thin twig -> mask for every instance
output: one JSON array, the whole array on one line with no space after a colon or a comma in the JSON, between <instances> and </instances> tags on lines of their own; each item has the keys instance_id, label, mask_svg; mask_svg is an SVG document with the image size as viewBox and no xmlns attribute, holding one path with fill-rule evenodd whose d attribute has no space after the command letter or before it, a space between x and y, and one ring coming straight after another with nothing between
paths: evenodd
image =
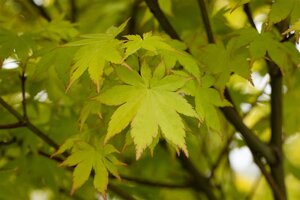
<instances>
[{"instance_id":1,"label":"thin twig","mask_svg":"<svg viewBox=\"0 0 300 200\"><path fill-rule=\"evenodd\" d=\"M284 200L285 198L283 194L282 195L281 189L280 189L275 181L268 171L266 169L263 163L258 159L254 156L253 157L256 164L260 169L262 173L271 187L273 192L277 195L275 196L279 198L277 199Z\"/></svg>"},{"instance_id":2,"label":"thin twig","mask_svg":"<svg viewBox=\"0 0 300 200\"><path fill-rule=\"evenodd\" d=\"M27 119L23 119L25 118L20 114L11 106L3 100L4 99L0 97L0 104L9 112L14 116L21 122L25 124L25 126L41 139L46 143L56 149L58 149L59 145L53 140L50 138L44 133L34 125Z\"/></svg>"},{"instance_id":3,"label":"thin twig","mask_svg":"<svg viewBox=\"0 0 300 200\"><path fill-rule=\"evenodd\" d=\"M159 22L164 31L172 38L174 39L181 40L180 37L175 30L165 15L160 8L157 0L144 0L146 3L148 7L155 17Z\"/></svg>"},{"instance_id":4,"label":"thin twig","mask_svg":"<svg viewBox=\"0 0 300 200\"><path fill-rule=\"evenodd\" d=\"M25 87L26 81L25 69L23 69L21 75L20 74L21 85L22 101L23 117L26 121L28 119L27 112L26 97Z\"/></svg>"},{"instance_id":5,"label":"thin twig","mask_svg":"<svg viewBox=\"0 0 300 200\"><path fill-rule=\"evenodd\" d=\"M247 16L249 22L252 27L256 29L256 26L254 21L252 17L251 9L250 8L249 3L247 3L243 5L243 9Z\"/></svg>"},{"instance_id":6,"label":"thin twig","mask_svg":"<svg viewBox=\"0 0 300 200\"><path fill-rule=\"evenodd\" d=\"M286 200L286 189L284 177L283 160L283 153L282 146L283 142L282 137L283 133L282 132L282 120L283 122L282 115L282 101L283 97L282 86L283 85L282 80L282 74L278 66L273 62L267 60L267 64L269 72L271 79L271 114L270 118L271 130L271 136L270 145L273 149L273 151L276 157L276 162L268 162L271 169L271 178L266 177L268 182L272 189L273 195L276 200ZM247 15L249 22L253 21L253 19L250 8L249 6L247 10L248 14ZM287 37L283 39L282 38L281 42L289 41L289 37Z\"/></svg>"},{"instance_id":7,"label":"thin twig","mask_svg":"<svg viewBox=\"0 0 300 200\"><path fill-rule=\"evenodd\" d=\"M31 0L29 1L28 1L32 7L36 10L37 10L37 11L40 15L41 16L48 21L51 21L51 17L50 16L44 8L43 6L38 6L38 5L34 3L35 2Z\"/></svg>"},{"instance_id":8,"label":"thin twig","mask_svg":"<svg viewBox=\"0 0 300 200\"><path fill-rule=\"evenodd\" d=\"M76 0L70 0L70 14L71 22L74 22L72 23L76 22L77 18L77 9Z\"/></svg>"},{"instance_id":9,"label":"thin twig","mask_svg":"<svg viewBox=\"0 0 300 200\"><path fill-rule=\"evenodd\" d=\"M203 22L205 29L205 30L208 40L209 43L215 43L215 41L212 30L211 25L209 21L209 17L208 14L204 0L198 0L198 4L200 9Z\"/></svg>"},{"instance_id":10,"label":"thin twig","mask_svg":"<svg viewBox=\"0 0 300 200\"><path fill-rule=\"evenodd\" d=\"M24 127L27 125L23 122L15 122L17 123L13 123L0 125L0 129L13 129L23 127Z\"/></svg>"},{"instance_id":11,"label":"thin twig","mask_svg":"<svg viewBox=\"0 0 300 200\"><path fill-rule=\"evenodd\" d=\"M255 180L251 188L249 193L247 195L244 200L251 200L253 197L256 191L257 190L262 176L260 176L256 179L258 180Z\"/></svg>"}]
</instances>

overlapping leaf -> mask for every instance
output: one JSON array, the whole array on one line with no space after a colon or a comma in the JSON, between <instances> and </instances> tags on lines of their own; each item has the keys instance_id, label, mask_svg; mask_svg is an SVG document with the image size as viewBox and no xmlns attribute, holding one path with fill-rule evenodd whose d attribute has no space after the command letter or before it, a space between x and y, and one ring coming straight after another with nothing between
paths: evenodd
<instances>
[{"instance_id":1,"label":"overlapping leaf","mask_svg":"<svg viewBox=\"0 0 300 200\"><path fill-rule=\"evenodd\" d=\"M67 90L87 69L91 79L96 86L98 92L100 88L100 80L102 76L104 68L107 63L111 63L120 64L122 60L121 49L120 50L122 41L115 38L123 30L126 25L127 21L117 28L115 27L108 29L106 33L102 34L91 34L82 36L84 39L67 44L66 46L80 46L74 57L74 64L71 71L71 75Z\"/></svg>"},{"instance_id":2,"label":"overlapping leaf","mask_svg":"<svg viewBox=\"0 0 300 200\"><path fill-rule=\"evenodd\" d=\"M124 36L129 40L124 44L125 52L125 58L137 52L138 50L143 49L153 52L160 55L168 68L173 68L177 61L189 72L196 77L198 77L200 73L198 61L189 54L183 51L183 49L177 48L169 43L163 38L160 36L155 36L150 32L143 34L143 38L138 35L130 35Z\"/></svg>"},{"instance_id":3,"label":"overlapping leaf","mask_svg":"<svg viewBox=\"0 0 300 200\"><path fill-rule=\"evenodd\" d=\"M119 77L125 84L115 86L105 91L96 98L98 100L104 104L111 105L120 105L113 114L110 120L105 141L119 133L131 123L131 135L133 138L136 148L136 156L138 160L145 148L150 146L155 137L156 139L159 127L164 138L182 150L188 156L187 148L185 142L185 134L184 125L180 116L179 113L188 116L197 118L197 115L190 104L178 93L175 92L186 84L187 79L174 75L170 75L161 77L159 69L154 72L153 79L149 68L145 65L142 69L142 77L137 72L129 70L123 67L117 68L117 73ZM148 84L143 80L148 80Z\"/></svg>"},{"instance_id":4,"label":"overlapping leaf","mask_svg":"<svg viewBox=\"0 0 300 200\"><path fill-rule=\"evenodd\" d=\"M101 148L97 146L97 148L77 138L71 138L65 142L53 156L63 153L67 150L72 148L72 152L70 156L66 160L61 163L61 166L69 166L74 167L73 176L73 183L71 193L72 194L86 182L90 176L92 170L95 172L93 185L100 193L105 194L107 189L109 172L115 176L119 178L118 171L117 173L116 165L121 163L111 154L118 151L111 145L107 145Z\"/></svg>"},{"instance_id":5,"label":"overlapping leaf","mask_svg":"<svg viewBox=\"0 0 300 200\"><path fill-rule=\"evenodd\" d=\"M284 74L288 72L291 67L293 63L290 62L290 58L293 57L292 53L289 48L287 48L284 43L280 43L279 39L274 36L271 32L267 32L259 34L255 29L251 29L241 31L238 37L233 39L235 43L235 47L234 48L238 49L247 45L249 45L249 50L250 56L252 61L263 58L268 55L279 67Z\"/></svg>"},{"instance_id":6,"label":"overlapping leaf","mask_svg":"<svg viewBox=\"0 0 300 200\"><path fill-rule=\"evenodd\" d=\"M201 80L201 85L198 84L200 83L194 82L189 82L189 83L185 88L185 92L195 97L195 109L201 121L203 121L206 123L207 127L213 130L220 132L221 130L220 118L218 114L218 107L231 106L230 101L229 103L226 99L222 99L218 91L212 87L216 80L213 76L209 75L205 75Z\"/></svg>"},{"instance_id":7,"label":"overlapping leaf","mask_svg":"<svg viewBox=\"0 0 300 200\"><path fill-rule=\"evenodd\" d=\"M245 52L240 50L237 53L233 47L230 42L227 47L217 44L210 44L202 48L201 51L200 59L205 66L206 66L208 71L216 76L217 80L215 85L218 89L223 90L230 77L233 72L249 80L251 71L250 70L250 66L247 60L247 56L248 56Z\"/></svg>"}]
</instances>

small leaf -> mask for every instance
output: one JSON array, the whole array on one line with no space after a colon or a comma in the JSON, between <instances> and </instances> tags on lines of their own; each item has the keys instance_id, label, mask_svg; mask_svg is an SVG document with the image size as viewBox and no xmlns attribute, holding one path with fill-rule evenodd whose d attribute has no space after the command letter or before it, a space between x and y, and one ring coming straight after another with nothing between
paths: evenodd
<instances>
[{"instance_id":1,"label":"small leaf","mask_svg":"<svg viewBox=\"0 0 300 200\"><path fill-rule=\"evenodd\" d=\"M71 195L87 181L90 175L92 169L93 161L92 159L89 159L85 162L81 162L76 166L74 171L73 174L73 183L71 191Z\"/></svg>"},{"instance_id":2,"label":"small leaf","mask_svg":"<svg viewBox=\"0 0 300 200\"><path fill-rule=\"evenodd\" d=\"M94 163L93 166L95 172L94 181L93 183L95 188L100 192L100 193L105 194L105 193L107 189L108 181L108 177L109 175L105 166L104 165L102 159L101 161L101 157L97 158L96 158Z\"/></svg>"},{"instance_id":3,"label":"small leaf","mask_svg":"<svg viewBox=\"0 0 300 200\"><path fill-rule=\"evenodd\" d=\"M169 75L156 82L152 85L152 88L155 88L156 90L160 90L175 91L182 87L186 84L187 80L186 78L174 75Z\"/></svg>"},{"instance_id":4,"label":"small leaf","mask_svg":"<svg viewBox=\"0 0 300 200\"><path fill-rule=\"evenodd\" d=\"M117 67L116 70L117 74L121 80L122 81L127 84L135 86L139 86L143 87L145 83L144 82L140 75L135 71L132 71L124 67Z\"/></svg>"},{"instance_id":5,"label":"small leaf","mask_svg":"<svg viewBox=\"0 0 300 200\"><path fill-rule=\"evenodd\" d=\"M99 101L104 104L113 106L114 105L120 105L128 101L136 92L136 88L130 85L117 85L104 91L99 95L93 98L95 100Z\"/></svg>"},{"instance_id":6,"label":"small leaf","mask_svg":"<svg viewBox=\"0 0 300 200\"><path fill-rule=\"evenodd\" d=\"M283 20L288 17L288 16L291 12L294 4L294 0L275 0L273 4L272 5L271 10L269 16L269 20L274 24L279 22Z\"/></svg>"}]
</instances>

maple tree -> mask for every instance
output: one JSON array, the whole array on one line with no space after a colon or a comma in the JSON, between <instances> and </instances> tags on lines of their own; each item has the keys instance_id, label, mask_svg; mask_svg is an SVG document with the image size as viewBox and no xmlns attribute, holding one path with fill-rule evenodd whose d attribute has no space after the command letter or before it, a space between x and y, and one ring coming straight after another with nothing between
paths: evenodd
<instances>
[{"instance_id":1,"label":"maple tree","mask_svg":"<svg viewBox=\"0 0 300 200\"><path fill-rule=\"evenodd\" d=\"M95 1L73 0L58 1L54 0L45 1L0 0L0 178L0 199L31 199L34 192L41 189L51 199L261 199L298 199L300 194L297 189L300 185L300 164L298 144L300 140L299 73L300 56L296 46L299 40L300 22L300 0L294 0L238 0L190 1L168 0L101 0ZM254 183L239 175L233 168L230 159L230 152L241 147L246 147L251 151L254 162L261 172Z\"/></svg>"}]
</instances>

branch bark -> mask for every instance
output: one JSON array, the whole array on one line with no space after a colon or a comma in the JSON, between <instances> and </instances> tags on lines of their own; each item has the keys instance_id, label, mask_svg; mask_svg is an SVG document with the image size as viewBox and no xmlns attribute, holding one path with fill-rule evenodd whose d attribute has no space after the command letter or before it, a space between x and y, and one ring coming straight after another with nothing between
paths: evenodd
<instances>
[{"instance_id":1,"label":"branch bark","mask_svg":"<svg viewBox=\"0 0 300 200\"><path fill-rule=\"evenodd\" d=\"M11 106L3 100L4 99L0 97L0 104L9 112L14 116L22 123L23 123L25 127L26 127L30 130L36 135L40 138L46 143L50 146L58 150L59 146L55 141L50 138L34 125L27 119L26 119Z\"/></svg>"},{"instance_id":2,"label":"branch bark","mask_svg":"<svg viewBox=\"0 0 300 200\"><path fill-rule=\"evenodd\" d=\"M23 122L15 122L17 123L13 123L0 125L0 129L12 129L16 128L25 127L26 123L25 125Z\"/></svg>"},{"instance_id":3,"label":"branch bark","mask_svg":"<svg viewBox=\"0 0 300 200\"><path fill-rule=\"evenodd\" d=\"M282 146L283 142L282 137L283 133L282 132L282 94L282 75L280 69L273 63L269 62L268 64L270 77L271 77L271 114L270 118L271 128L271 135L270 146L274 149L279 161L275 163L270 163L271 170L271 174L280 189L281 193L282 193L284 198L279 197L273 193L276 200L282 199L286 199L286 190L284 178L283 157L283 153Z\"/></svg>"},{"instance_id":4,"label":"branch bark","mask_svg":"<svg viewBox=\"0 0 300 200\"><path fill-rule=\"evenodd\" d=\"M269 74L271 78L271 114L270 118L271 130L271 139L269 143L276 157L276 162L268 162L271 170L271 175L272 181L267 179L272 189L274 199L279 200L283 200L287 199L286 189L284 177L283 158L283 151L282 147L283 143L282 136L283 136L282 129L282 123L283 119L282 109L283 105L282 104L282 86L283 88L282 79L282 74L279 68L276 64L271 61L267 61L268 71L269 69ZM246 13L249 21L253 28L256 28L254 22L249 4L244 4L244 10ZM295 35L291 34L284 38L279 42L286 42Z\"/></svg>"}]
</instances>

